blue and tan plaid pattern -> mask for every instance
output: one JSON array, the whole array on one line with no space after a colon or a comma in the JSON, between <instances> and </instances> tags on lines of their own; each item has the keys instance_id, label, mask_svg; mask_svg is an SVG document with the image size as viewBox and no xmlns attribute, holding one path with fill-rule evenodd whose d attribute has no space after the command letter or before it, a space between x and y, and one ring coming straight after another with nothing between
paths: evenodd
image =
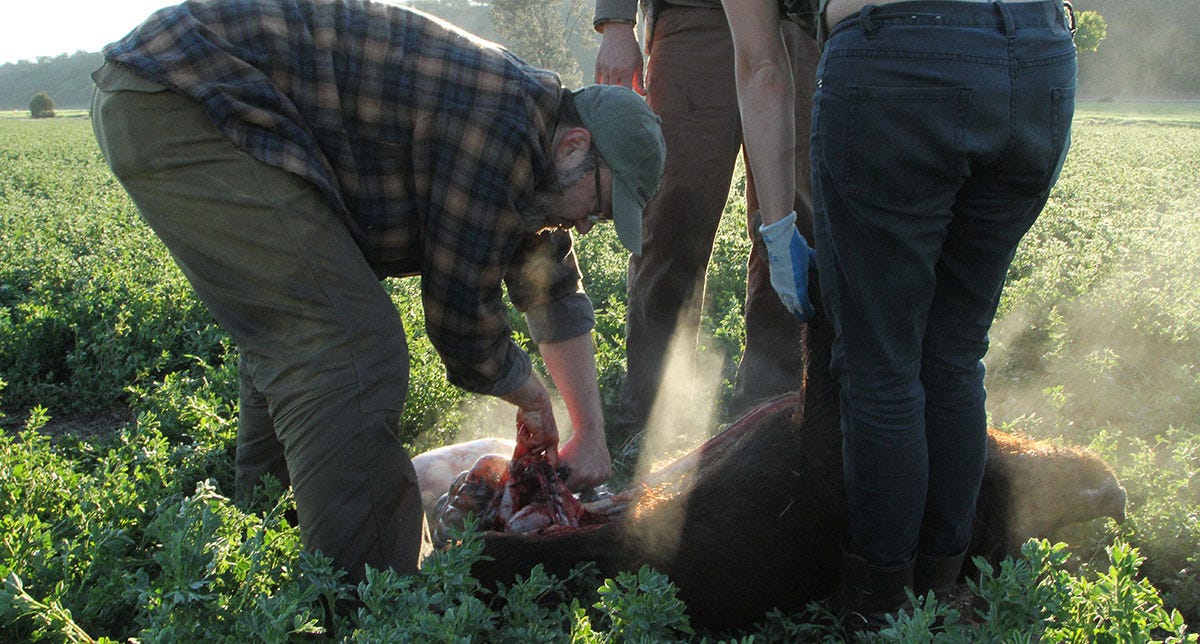
<instances>
[{"instance_id":1,"label":"blue and tan plaid pattern","mask_svg":"<svg viewBox=\"0 0 1200 644\"><path fill-rule=\"evenodd\" d=\"M530 234L531 226L520 214L551 169L546 151L562 89L557 75L530 67L508 52L430 16L401 7L358 0L195 0L160 10L124 38L104 48L105 57L199 102L216 125L241 149L265 163L302 176L318 187L342 216L371 264L380 276L421 275L426 325L455 385L486 393L516 385L511 379L528 369L528 358L511 340L502 284L507 280L511 300L522 311L583 291L567 233Z\"/></svg>"}]
</instances>

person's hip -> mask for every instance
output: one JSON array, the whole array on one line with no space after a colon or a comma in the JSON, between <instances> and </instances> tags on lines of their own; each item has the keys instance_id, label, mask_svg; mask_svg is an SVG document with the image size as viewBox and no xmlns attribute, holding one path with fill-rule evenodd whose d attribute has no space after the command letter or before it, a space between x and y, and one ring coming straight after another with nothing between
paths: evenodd
<instances>
[{"instance_id":1,"label":"person's hip","mask_svg":"<svg viewBox=\"0 0 1200 644\"><path fill-rule=\"evenodd\" d=\"M851 16L860 14L867 7L887 8L889 13L921 12L919 13L940 12L958 9L957 5L995 4L995 0L828 0L825 10L826 23L830 31L843 20ZM1054 3L1056 7L1061 3L1057 0L1006 0L1005 4L1035 4Z\"/></svg>"}]
</instances>

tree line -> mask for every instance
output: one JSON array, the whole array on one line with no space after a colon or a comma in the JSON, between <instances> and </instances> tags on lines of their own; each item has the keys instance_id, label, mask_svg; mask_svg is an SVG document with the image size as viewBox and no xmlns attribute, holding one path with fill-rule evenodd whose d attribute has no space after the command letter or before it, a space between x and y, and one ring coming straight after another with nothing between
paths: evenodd
<instances>
[{"instance_id":1,"label":"tree line","mask_svg":"<svg viewBox=\"0 0 1200 644\"><path fill-rule=\"evenodd\" d=\"M439 17L479 36L505 45L533 65L557 71L569 87L576 87L590 79L598 38L591 26L592 0L407 0L404 4ZM102 64L101 53L78 51L73 53L0 65L0 110L28 110L33 96L47 93L59 109L81 109L90 105L93 87L89 74Z\"/></svg>"},{"instance_id":2,"label":"tree line","mask_svg":"<svg viewBox=\"0 0 1200 644\"><path fill-rule=\"evenodd\" d=\"M1084 51L1081 43L1079 82L1079 95L1081 99L1134 98L1200 98L1200 51L1200 33L1192 27L1200 23L1200 3L1193 0L1153 0L1149 2L1130 2L1126 0L1074 0L1075 12L1094 12L1103 17L1107 34L1094 51ZM500 42L532 64L557 71L570 88L590 81L598 39L591 27L592 0L408 0L410 6L438 16L484 38ZM45 92L59 109L87 108L93 90L89 74L102 63L99 52L78 52L0 65L0 110L27 110L34 95Z\"/></svg>"},{"instance_id":3,"label":"tree line","mask_svg":"<svg viewBox=\"0 0 1200 644\"><path fill-rule=\"evenodd\" d=\"M1079 63L1079 95L1084 98L1200 98L1200 66L1195 64L1200 58L1200 33L1196 28L1200 23L1200 3L1193 0L1073 0L1076 11L1094 11L1103 16L1107 25L1107 36L1096 51L1081 53Z\"/></svg>"},{"instance_id":4,"label":"tree line","mask_svg":"<svg viewBox=\"0 0 1200 644\"><path fill-rule=\"evenodd\" d=\"M33 98L41 93L48 94L57 109L77 109L87 107L91 102L93 87L90 75L102 62L101 53L78 51L73 54L63 54L53 57L40 57L36 60L0 65L0 110L9 111L15 110L28 111Z\"/></svg>"}]
</instances>

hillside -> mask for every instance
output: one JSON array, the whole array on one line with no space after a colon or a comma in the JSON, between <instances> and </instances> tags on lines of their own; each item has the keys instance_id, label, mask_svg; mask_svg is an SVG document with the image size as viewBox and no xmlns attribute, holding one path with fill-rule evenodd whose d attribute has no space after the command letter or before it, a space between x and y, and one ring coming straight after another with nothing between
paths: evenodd
<instances>
[{"instance_id":1,"label":"hillside","mask_svg":"<svg viewBox=\"0 0 1200 644\"><path fill-rule=\"evenodd\" d=\"M28 110L30 102L37 93L46 92L51 96L57 109L77 109L89 107L91 101L93 86L89 74L101 65L102 57L100 53L80 51L70 55L62 54L56 57L43 57L36 61L25 61L0 65L0 110Z\"/></svg>"}]
</instances>

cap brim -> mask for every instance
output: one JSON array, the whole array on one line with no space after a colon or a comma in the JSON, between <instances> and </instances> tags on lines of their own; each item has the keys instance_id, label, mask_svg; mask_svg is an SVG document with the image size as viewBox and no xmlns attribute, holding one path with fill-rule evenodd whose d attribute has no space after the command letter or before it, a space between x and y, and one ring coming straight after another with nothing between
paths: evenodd
<instances>
[{"instance_id":1,"label":"cap brim","mask_svg":"<svg viewBox=\"0 0 1200 644\"><path fill-rule=\"evenodd\" d=\"M624 246L634 254L640 256L642 251L642 217L646 202L640 199L636 192L629 187L621 177L614 177L612 198L614 225L618 238Z\"/></svg>"}]
</instances>

